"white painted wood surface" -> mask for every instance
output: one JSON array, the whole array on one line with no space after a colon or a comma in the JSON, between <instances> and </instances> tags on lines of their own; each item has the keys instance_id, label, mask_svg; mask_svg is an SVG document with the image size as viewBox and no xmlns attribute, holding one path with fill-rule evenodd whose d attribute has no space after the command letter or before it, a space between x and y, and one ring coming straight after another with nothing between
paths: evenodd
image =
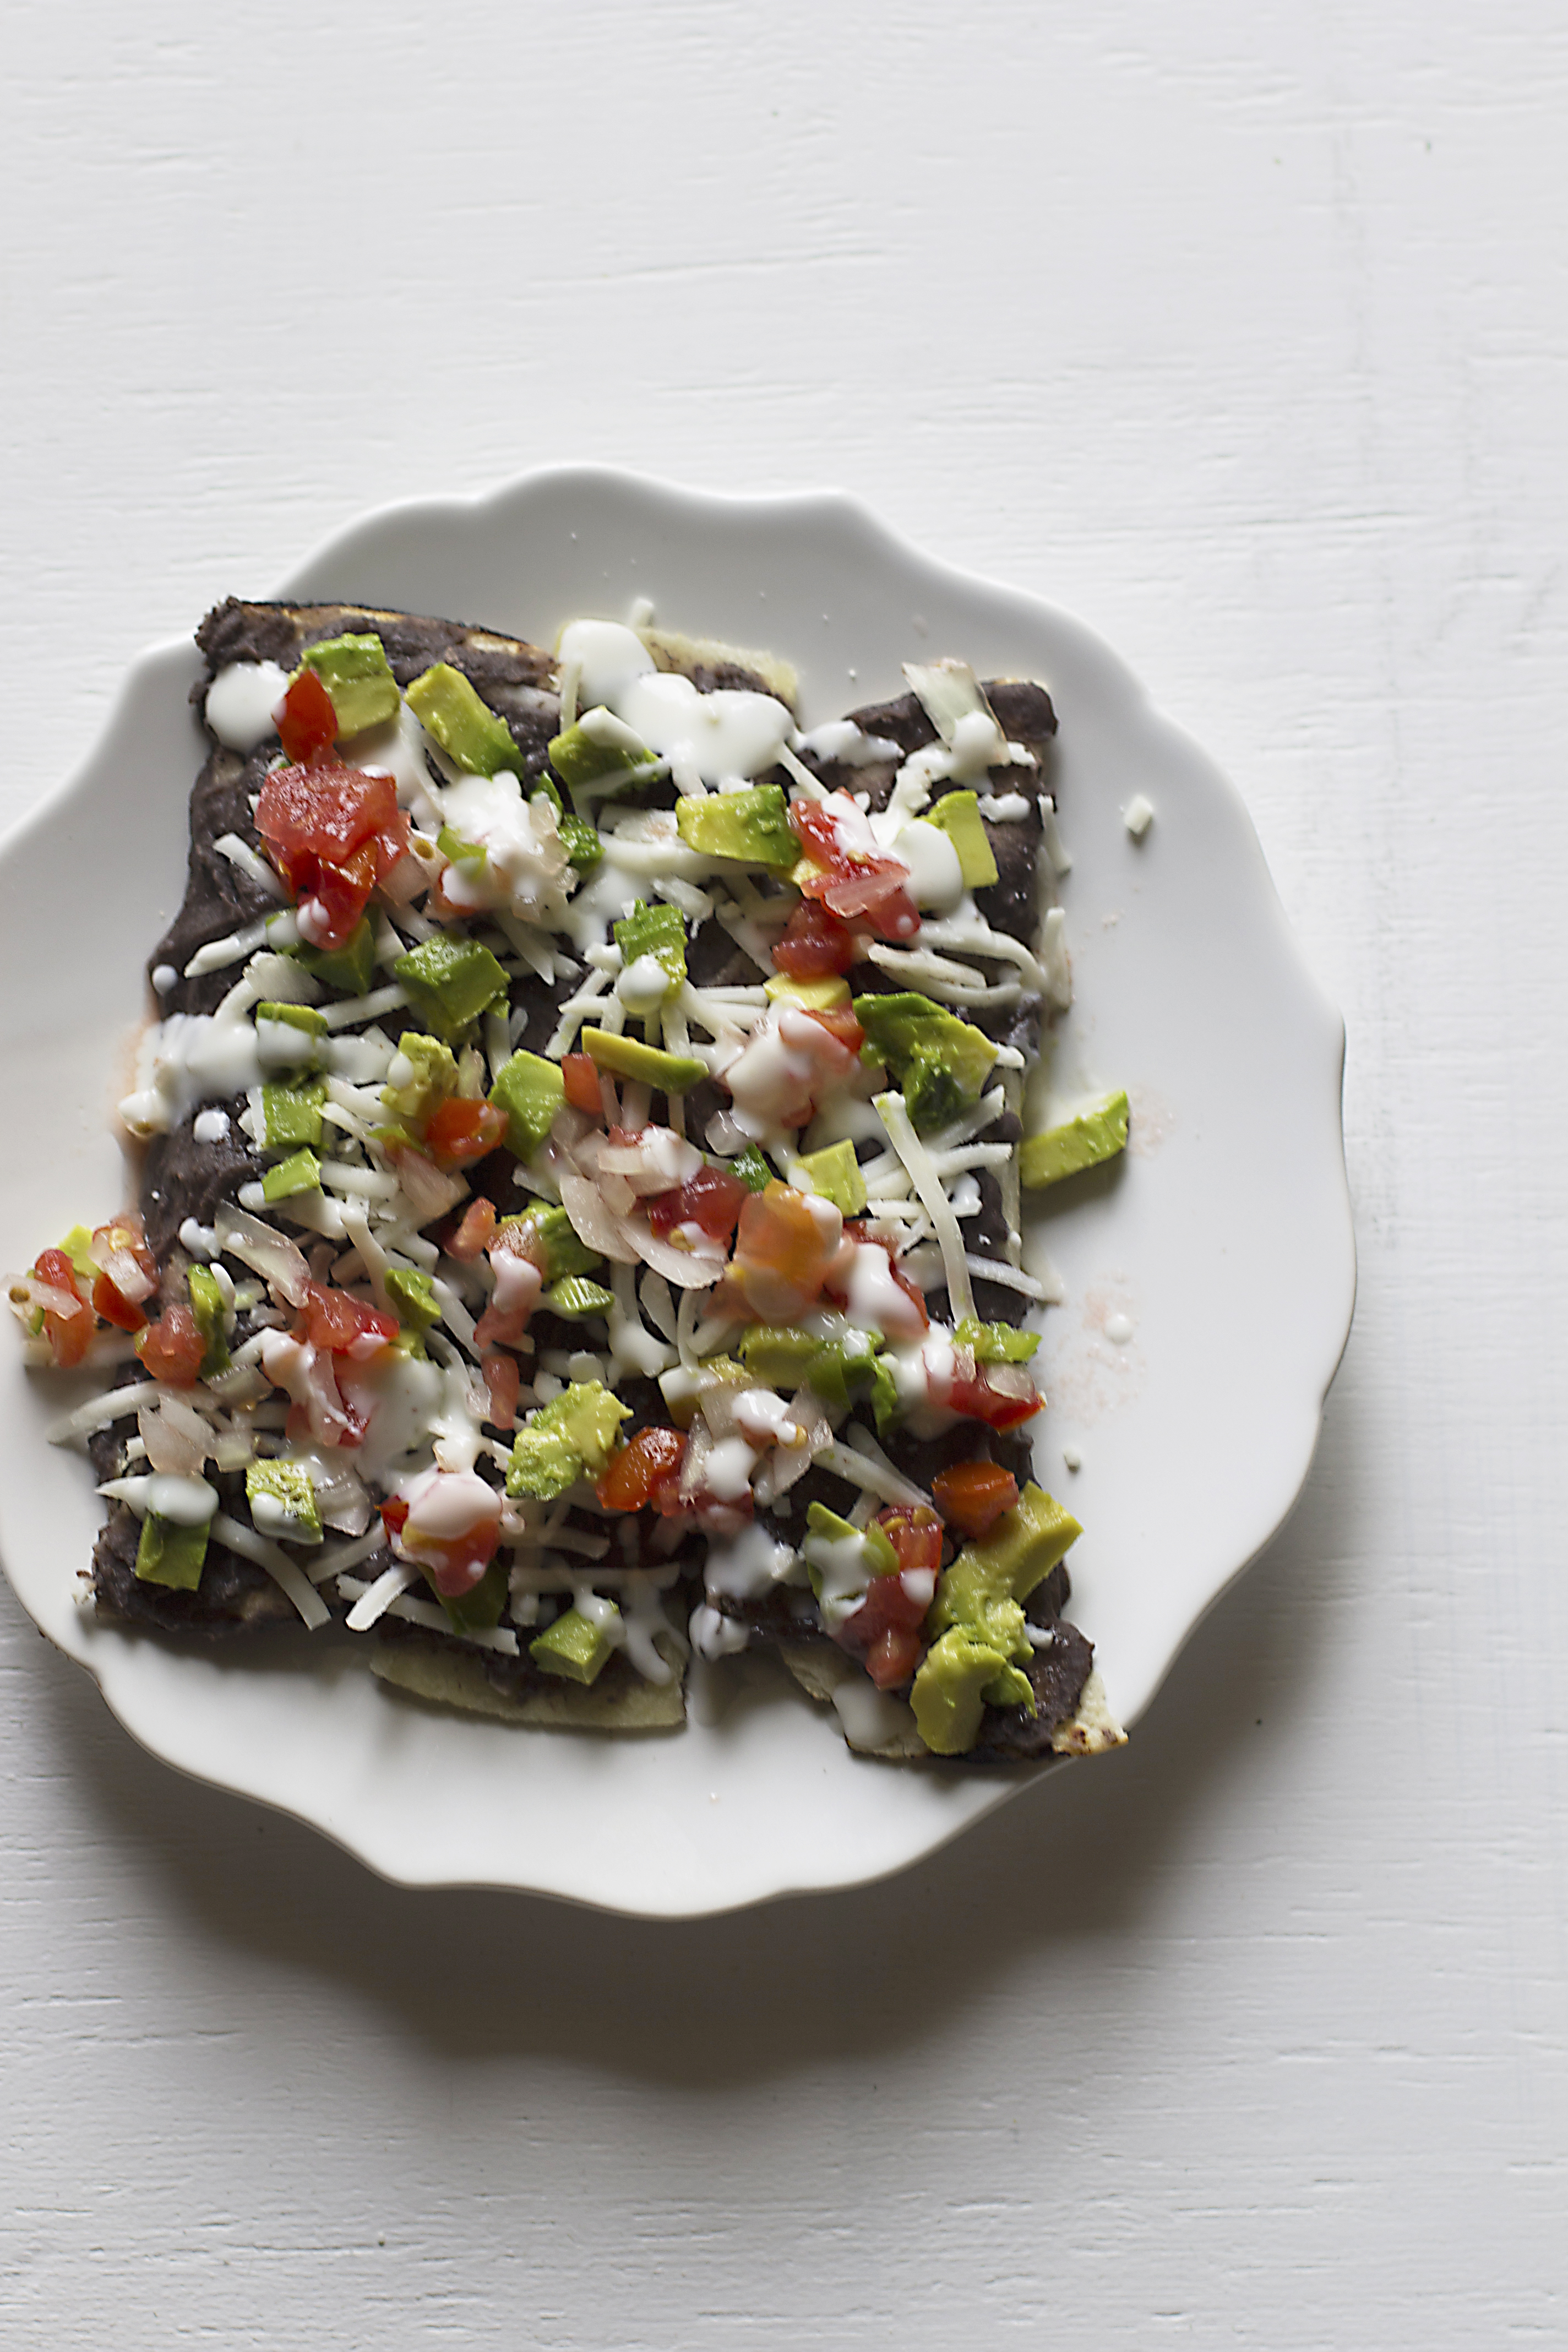
<instances>
[{"instance_id":1,"label":"white painted wood surface","mask_svg":"<svg viewBox=\"0 0 1568 2352\"><path fill-rule=\"evenodd\" d=\"M0 2303L7 2345L784 2347L1050 2343L1421 2347L1563 2342L1565 2138L1564 984L1565 27L1552 6L1152 5L748 9L706 5L239 11L85 4L6 12L3 599L8 823L88 748L125 659L230 591L261 592L325 532L385 498L475 487L562 457L621 462L722 488L843 484L935 553L1037 590L1100 628L1241 783L1310 959L1349 1017L1348 1135L1363 1264L1359 1318L1310 1485L1288 1534L1200 1632L1126 1756L1057 1780L905 1880L842 1898L664 1930L504 1898L403 1896L297 1829L175 1780L142 1758L0 1594L0 2026L5 2059Z\"/></svg>"}]
</instances>

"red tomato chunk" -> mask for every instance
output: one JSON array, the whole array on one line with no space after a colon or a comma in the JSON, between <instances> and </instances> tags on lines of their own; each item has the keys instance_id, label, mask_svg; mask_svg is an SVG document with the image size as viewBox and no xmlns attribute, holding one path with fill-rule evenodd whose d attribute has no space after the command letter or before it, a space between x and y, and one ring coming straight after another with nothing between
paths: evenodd
<instances>
[{"instance_id":1,"label":"red tomato chunk","mask_svg":"<svg viewBox=\"0 0 1568 2352\"><path fill-rule=\"evenodd\" d=\"M688 1443L683 1433L671 1428L658 1425L644 1428L616 1454L596 1483L596 1496L605 1509L631 1512L648 1505L667 1515L682 1509L679 1490L679 1477Z\"/></svg>"},{"instance_id":2,"label":"red tomato chunk","mask_svg":"<svg viewBox=\"0 0 1568 2352\"><path fill-rule=\"evenodd\" d=\"M751 1196L749 1186L727 1171L711 1166L701 1169L682 1186L651 1196L645 1203L653 1233L663 1235L684 1224L693 1224L712 1240L727 1240L733 1233L742 1206Z\"/></svg>"},{"instance_id":3,"label":"red tomato chunk","mask_svg":"<svg viewBox=\"0 0 1568 2352\"><path fill-rule=\"evenodd\" d=\"M778 971L800 979L843 975L857 959L852 930L826 907L807 898L793 911L784 936L773 950L773 961Z\"/></svg>"}]
</instances>

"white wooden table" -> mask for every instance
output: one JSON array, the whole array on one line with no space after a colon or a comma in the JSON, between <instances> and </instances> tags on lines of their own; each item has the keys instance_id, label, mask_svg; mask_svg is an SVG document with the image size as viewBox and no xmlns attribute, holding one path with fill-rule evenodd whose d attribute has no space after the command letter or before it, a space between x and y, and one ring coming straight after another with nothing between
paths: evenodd
<instances>
[{"instance_id":1,"label":"white wooden table","mask_svg":"<svg viewBox=\"0 0 1568 2352\"><path fill-rule=\"evenodd\" d=\"M5 823L87 751L124 662L230 591L262 593L312 543L368 506L582 457L733 489L842 484L931 551L1044 593L1100 629L1242 785L1307 954L1350 1021L1347 1118L1363 1272L1358 1320L1310 1486L1288 1533L1200 1632L1126 1754L1041 1788L907 1878L853 1895L663 1929L502 1897L396 1894L302 1830L180 1781L142 1756L0 1592L0 2021L5 2074L0 2306L6 2345L762 2347L1056 2343L1436 2347L1563 2341L1565 2099L1564 950L1568 271L1562 135L1568 26L1544 0L1479 9L1106 5L662 6L235 10L12 8L3 102ZM61 952L70 950L70 842L61 842ZM8 1150L47 1150L11 1105Z\"/></svg>"}]
</instances>

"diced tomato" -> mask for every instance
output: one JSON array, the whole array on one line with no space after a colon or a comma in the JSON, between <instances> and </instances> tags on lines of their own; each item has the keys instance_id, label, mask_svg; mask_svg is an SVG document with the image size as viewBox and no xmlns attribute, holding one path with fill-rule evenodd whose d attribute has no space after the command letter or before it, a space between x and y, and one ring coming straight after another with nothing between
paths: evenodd
<instances>
[{"instance_id":1,"label":"diced tomato","mask_svg":"<svg viewBox=\"0 0 1568 2352\"><path fill-rule=\"evenodd\" d=\"M409 1509L408 1502L394 1496L377 1506L388 1537L400 1534L407 1519Z\"/></svg>"},{"instance_id":2,"label":"diced tomato","mask_svg":"<svg viewBox=\"0 0 1568 2352\"><path fill-rule=\"evenodd\" d=\"M205 1342L190 1307L176 1301L166 1307L159 1321L145 1328L136 1339L136 1351L151 1377L175 1386L190 1386L195 1384L205 1351Z\"/></svg>"},{"instance_id":3,"label":"diced tomato","mask_svg":"<svg viewBox=\"0 0 1568 2352\"><path fill-rule=\"evenodd\" d=\"M352 1296L348 1291L310 1281L297 1328L297 1337L308 1339L314 1348L331 1353L348 1353L360 1360L373 1356L398 1336L399 1327L395 1317Z\"/></svg>"},{"instance_id":4,"label":"diced tomato","mask_svg":"<svg viewBox=\"0 0 1568 2352\"><path fill-rule=\"evenodd\" d=\"M1016 1477L999 1465L983 1460L963 1461L937 1475L931 1483L934 1500L944 1519L973 1539L984 1537L999 1517L1016 1506L1018 1491Z\"/></svg>"},{"instance_id":5,"label":"diced tomato","mask_svg":"<svg viewBox=\"0 0 1568 2352\"><path fill-rule=\"evenodd\" d=\"M746 1301L748 1311L762 1319L790 1324L815 1305L842 1238L841 1220L830 1203L773 1180L762 1193L749 1194L742 1205L730 1279Z\"/></svg>"},{"instance_id":6,"label":"diced tomato","mask_svg":"<svg viewBox=\"0 0 1568 2352\"><path fill-rule=\"evenodd\" d=\"M430 1154L443 1166L469 1166L484 1157L503 1140L509 1126L506 1114L487 1101L451 1097L438 1105L426 1123L425 1140Z\"/></svg>"},{"instance_id":7,"label":"diced tomato","mask_svg":"<svg viewBox=\"0 0 1568 2352\"><path fill-rule=\"evenodd\" d=\"M453 1234L445 1244L447 1255L462 1263L475 1263L486 1247L496 1231L497 1213L494 1202L481 1193L471 1199Z\"/></svg>"},{"instance_id":8,"label":"diced tomato","mask_svg":"<svg viewBox=\"0 0 1568 2352\"><path fill-rule=\"evenodd\" d=\"M562 1063L565 1097L572 1106L595 1119L603 1116L602 1092L597 1066L588 1055L581 1053L572 1053L565 1055Z\"/></svg>"},{"instance_id":9,"label":"diced tomato","mask_svg":"<svg viewBox=\"0 0 1568 2352\"><path fill-rule=\"evenodd\" d=\"M314 669L301 668L284 694L278 731L289 761L312 762L324 759L334 744L338 730L336 712L327 688Z\"/></svg>"},{"instance_id":10,"label":"diced tomato","mask_svg":"<svg viewBox=\"0 0 1568 2352\"><path fill-rule=\"evenodd\" d=\"M862 1654L874 1685L882 1689L895 1688L910 1679L923 1645L923 1623L930 1602L930 1572L911 1590L901 1573L873 1577L863 1603L845 1621L839 1636L842 1645Z\"/></svg>"},{"instance_id":11,"label":"diced tomato","mask_svg":"<svg viewBox=\"0 0 1568 2352\"><path fill-rule=\"evenodd\" d=\"M82 1361L94 1336L96 1323L93 1309L82 1295L72 1262L64 1251L54 1247L41 1253L32 1270L36 1278L75 1304L44 1307L44 1327L57 1368L70 1369Z\"/></svg>"},{"instance_id":12,"label":"diced tomato","mask_svg":"<svg viewBox=\"0 0 1568 2352\"><path fill-rule=\"evenodd\" d=\"M801 839L809 871L796 873L802 892L844 921L859 919L883 938L907 940L919 929L919 911L908 891L909 869L900 858L873 849L847 852L840 845L845 815L832 804L843 795L834 795L826 802L796 801L790 805L790 820Z\"/></svg>"},{"instance_id":13,"label":"diced tomato","mask_svg":"<svg viewBox=\"0 0 1568 2352\"><path fill-rule=\"evenodd\" d=\"M373 889L406 855L410 835L408 817L397 805L394 780L386 772L363 771L324 758L310 765L294 765L272 772L263 786L256 814L256 824L300 903L302 927L313 945L329 949L344 944L360 919Z\"/></svg>"},{"instance_id":14,"label":"diced tomato","mask_svg":"<svg viewBox=\"0 0 1568 2352\"><path fill-rule=\"evenodd\" d=\"M666 1513L684 1508L679 1495L679 1477L687 1445L685 1434L672 1428L656 1425L641 1429L616 1454L597 1481L595 1492L603 1508L627 1512L649 1506Z\"/></svg>"},{"instance_id":15,"label":"diced tomato","mask_svg":"<svg viewBox=\"0 0 1568 2352\"><path fill-rule=\"evenodd\" d=\"M420 1562L440 1597L455 1601L473 1590L481 1580L500 1541L500 1521L485 1520L459 1538L446 1539L420 1538L418 1548L420 1554L439 1552L442 1556L438 1565L422 1557Z\"/></svg>"},{"instance_id":16,"label":"diced tomato","mask_svg":"<svg viewBox=\"0 0 1568 2352\"><path fill-rule=\"evenodd\" d=\"M784 934L772 952L776 970L795 978L816 978L846 973L856 960L854 937L848 927L822 904L807 897L793 912Z\"/></svg>"},{"instance_id":17,"label":"diced tomato","mask_svg":"<svg viewBox=\"0 0 1568 2352\"><path fill-rule=\"evenodd\" d=\"M644 1202L654 1234L663 1235L684 1224L694 1224L712 1240L728 1240L734 1231L743 1204L752 1197L749 1186L728 1171L706 1165L683 1185L648 1198Z\"/></svg>"},{"instance_id":18,"label":"diced tomato","mask_svg":"<svg viewBox=\"0 0 1568 2352\"><path fill-rule=\"evenodd\" d=\"M824 1010L806 1007L807 1016L820 1024L853 1055L858 1055L865 1042L865 1031L852 1010L843 1006Z\"/></svg>"},{"instance_id":19,"label":"diced tomato","mask_svg":"<svg viewBox=\"0 0 1568 2352\"><path fill-rule=\"evenodd\" d=\"M480 1369L489 1391L489 1408L487 1418L491 1426L502 1431L511 1431L515 1426L521 1383L521 1370L516 1357L497 1350L481 1357Z\"/></svg>"},{"instance_id":20,"label":"diced tomato","mask_svg":"<svg viewBox=\"0 0 1568 2352\"><path fill-rule=\"evenodd\" d=\"M117 1328L129 1332L140 1330L148 1320L141 1306L126 1299L107 1274L100 1273L96 1277L92 1287L91 1303L95 1314Z\"/></svg>"},{"instance_id":21,"label":"diced tomato","mask_svg":"<svg viewBox=\"0 0 1568 2352\"><path fill-rule=\"evenodd\" d=\"M945 1401L952 1411L981 1422L999 1432L1015 1427L1041 1411L1044 1402L1028 1374L1018 1366L973 1367L967 1349L957 1349L958 1367Z\"/></svg>"},{"instance_id":22,"label":"diced tomato","mask_svg":"<svg viewBox=\"0 0 1568 2352\"><path fill-rule=\"evenodd\" d=\"M899 1560L899 1570L939 1570L942 1551L942 1522L937 1513L924 1505L889 1507L876 1515L875 1522L889 1538Z\"/></svg>"}]
</instances>

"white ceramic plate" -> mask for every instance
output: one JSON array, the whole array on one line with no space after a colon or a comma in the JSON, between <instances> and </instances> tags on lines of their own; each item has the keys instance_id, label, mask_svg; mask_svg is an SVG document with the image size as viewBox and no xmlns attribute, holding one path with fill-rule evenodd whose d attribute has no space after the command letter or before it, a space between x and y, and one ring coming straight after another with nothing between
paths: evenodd
<instances>
[{"instance_id":1,"label":"white ceramic plate","mask_svg":"<svg viewBox=\"0 0 1568 2352\"><path fill-rule=\"evenodd\" d=\"M771 648L798 664L805 724L901 689L900 661L945 654L1047 682L1058 708L1060 822L1075 862L1064 887L1077 999L1040 1087L1127 1086L1133 1101L1133 1146L1123 1165L1049 1195L1029 1237L1066 1277L1068 1303L1048 1316L1038 1474L1081 1517L1071 1614L1093 1640L1112 1706L1134 1726L1195 1622L1281 1525L1304 1479L1353 1304L1353 1256L1340 1120L1343 1026L1300 963L1240 799L1199 750L1161 718L1111 652L1045 604L930 562L842 496L721 500L597 469L536 474L485 499L411 505L375 514L309 561L281 592L465 618L545 643L574 614L618 616L646 593L668 625ZM641 1915L693 1915L877 1877L923 1855L1014 1791L1026 1773L895 1768L854 1759L827 1717L786 1689L748 1692L717 1727L624 1744L468 1721L389 1697L342 1643L312 1656L307 1641L196 1655L92 1622L77 1599L100 1513L83 1458L46 1445L41 1432L68 1393L0 1341L0 1550L14 1587L43 1632L95 1675L114 1714L154 1753L195 1776L295 1814L398 1882L529 1888ZM74 1221L97 1222L128 1190L108 1126L142 1003L142 962L182 891L187 794L205 746L185 699L199 663L184 644L151 651L133 666L86 768L4 846L0 989L28 1018L0 1046L3 1098L28 1104L28 1149L7 1156L0 1209L0 1266L21 1267ZM73 853L71 954L54 954L60 841ZM1134 845L1120 812L1141 791L1155 804L1153 829Z\"/></svg>"}]
</instances>

